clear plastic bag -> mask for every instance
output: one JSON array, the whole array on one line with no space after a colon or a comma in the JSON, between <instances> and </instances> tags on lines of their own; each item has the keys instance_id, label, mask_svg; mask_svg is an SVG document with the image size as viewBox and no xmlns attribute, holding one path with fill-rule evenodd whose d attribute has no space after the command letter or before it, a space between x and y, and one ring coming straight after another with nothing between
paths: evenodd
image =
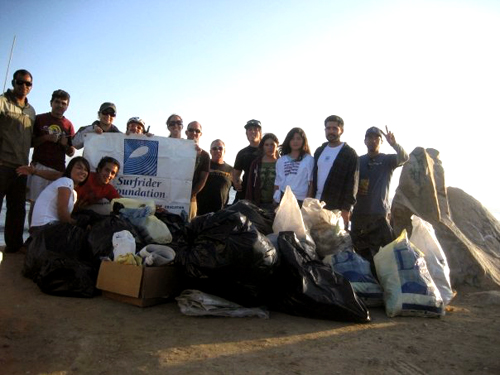
<instances>
[{"instance_id":1,"label":"clear plastic bag","mask_svg":"<svg viewBox=\"0 0 500 375\"><path fill-rule=\"evenodd\" d=\"M299 239L305 239L308 233L303 219L301 211L296 198L289 186L287 186L274 220L273 227L273 232L277 234L286 231L293 231Z\"/></svg>"},{"instance_id":2,"label":"clear plastic bag","mask_svg":"<svg viewBox=\"0 0 500 375\"><path fill-rule=\"evenodd\" d=\"M313 198L306 198L303 203L301 210L304 222L310 234L316 245L316 253L322 258L328 255L335 254L347 250L352 250L352 241L350 235L343 229L344 225L340 210L328 210L323 208L325 203Z\"/></svg>"}]
</instances>

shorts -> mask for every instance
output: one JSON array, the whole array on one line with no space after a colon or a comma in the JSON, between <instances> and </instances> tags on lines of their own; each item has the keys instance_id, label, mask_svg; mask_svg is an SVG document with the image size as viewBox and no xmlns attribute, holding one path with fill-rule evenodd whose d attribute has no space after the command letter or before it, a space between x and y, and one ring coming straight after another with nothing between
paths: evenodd
<instances>
[{"instance_id":1,"label":"shorts","mask_svg":"<svg viewBox=\"0 0 500 375\"><path fill-rule=\"evenodd\" d=\"M37 175L29 175L27 181L27 190L26 199L34 203L38 197L43 190L53 181L45 179ZM32 164L39 170L46 170L53 171L57 172L57 170L47 167L42 164L36 162Z\"/></svg>"}]
</instances>

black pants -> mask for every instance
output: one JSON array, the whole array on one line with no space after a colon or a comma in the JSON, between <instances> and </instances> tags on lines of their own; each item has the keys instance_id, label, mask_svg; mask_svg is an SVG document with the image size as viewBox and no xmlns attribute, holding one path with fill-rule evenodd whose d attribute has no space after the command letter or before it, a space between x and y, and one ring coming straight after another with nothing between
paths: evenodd
<instances>
[{"instance_id":1,"label":"black pants","mask_svg":"<svg viewBox=\"0 0 500 375\"><path fill-rule=\"evenodd\" d=\"M6 199L6 214L4 236L6 247L11 251L17 251L23 244L23 237L25 217L26 211L25 207L26 203L26 192L27 176L18 176L15 168L0 166L0 211L2 210L4 196Z\"/></svg>"},{"instance_id":2,"label":"black pants","mask_svg":"<svg viewBox=\"0 0 500 375\"><path fill-rule=\"evenodd\" d=\"M395 239L394 232L386 216L364 215L360 215L352 217L351 236L354 247L357 253L370 262L372 267L372 271L375 272L373 258L382 246L383 247L391 242Z\"/></svg>"}]
</instances>

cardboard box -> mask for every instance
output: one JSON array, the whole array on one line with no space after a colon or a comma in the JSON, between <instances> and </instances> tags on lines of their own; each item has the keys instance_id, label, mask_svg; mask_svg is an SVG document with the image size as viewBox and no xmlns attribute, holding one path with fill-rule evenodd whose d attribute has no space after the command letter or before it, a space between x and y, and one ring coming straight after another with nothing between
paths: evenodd
<instances>
[{"instance_id":1,"label":"cardboard box","mask_svg":"<svg viewBox=\"0 0 500 375\"><path fill-rule=\"evenodd\" d=\"M122 264L111 261L102 261L99 272L97 282L97 288L102 290L105 297L127 303L142 307L152 306L164 302L169 297L173 297L179 293L180 289L180 275L176 267L172 266L158 267L146 267Z\"/></svg>"}]
</instances>

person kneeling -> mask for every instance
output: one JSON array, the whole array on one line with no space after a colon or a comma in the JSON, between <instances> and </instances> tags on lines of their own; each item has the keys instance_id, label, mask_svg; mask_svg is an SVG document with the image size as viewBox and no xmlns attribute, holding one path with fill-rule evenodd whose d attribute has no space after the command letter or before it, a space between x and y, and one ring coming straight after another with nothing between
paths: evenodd
<instances>
[{"instance_id":1,"label":"person kneeling","mask_svg":"<svg viewBox=\"0 0 500 375\"><path fill-rule=\"evenodd\" d=\"M42 192L37 199L33 210L32 225L30 231L32 235L46 225L61 222L65 223L76 224L76 222L71 216L77 197L75 186L80 186L85 184L89 176L90 168L88 161L82 157L75 157L69 163L62 177L49 184Z\"/></svg>"},{"instance_id":2,"label":"person kneeling","mask_svg":"<svg viewBox=\"0 0 500 375\"><path fill-rule=\"evenodd\" d=\"M88 183L76 189L78 196L78 202L75 208L75 211L79 211L88 209L103 215L108 215L111 211L109 204L113 199L122 197L110 182L117 176L120 166L119 162L115 159L106 155L100 161L95 172L91 172L89 176Z\"/></svg>"}]
</instances>

